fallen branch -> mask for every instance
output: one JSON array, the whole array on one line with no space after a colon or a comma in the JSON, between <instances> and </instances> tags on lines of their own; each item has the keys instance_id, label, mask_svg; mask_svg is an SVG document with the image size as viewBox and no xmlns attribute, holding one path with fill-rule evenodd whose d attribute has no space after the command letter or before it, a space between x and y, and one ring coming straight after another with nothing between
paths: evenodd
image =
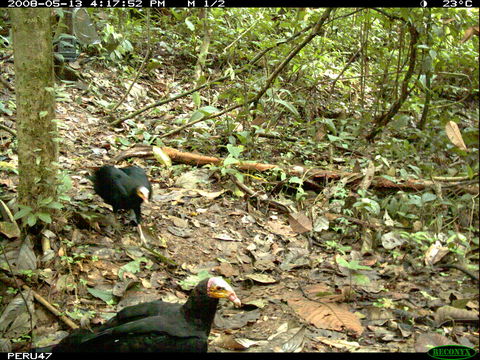
<instances>
[{"instance_id":1,"label":"fallen branch","mask_svg":"<svg viewBox=\"0 0 480 360\"><path fill-rule=\"evenodd\" d=\"M336 220L339 219L345 219L352 223L359 225L363 227L370 228L374 230L378 230L382 228L383 228L383 226L379 224L369 222L365 221L355 218L341 214L327 213L323 215L330 221Z\"/></svg>"},{"instance_id":2,"label":"fallen branch","mask_svg":"<svg viewBox=\"0 0 480 360\"><path fill-rule=\"evenodd\" d=\"M290 209L285 205L277 201L268 198L267 195L256 192L251 189L244 184L239 181L238 180L235 176L231 175L230 177L237 187L247 194L248 196L253 198L254 197L260 201L264 202L270 205L279 210L289 213L294 212Z\"/></svg>"},{"instance_id":3,"label":"fallen branch","mask_svg":"<svg viewBox=\"0 0 480 360\"><path fill-rule=\"evenodd\" d=\"M23 289L28 290L26 291L31 291L34 297L37 301L43 305L51 312L56 316L61 319L64 323L72 329L77 329L79 326L74 323L74 322L64 315L54 307L44 298L39 294L32 289L27 286L28 285L23 285Z\"/></svg>"},{"instance_id":4,"label":"fallen branch","mask_svg":"<svg viewBox=\"0 0 480 360\"><path fill-rule=\"evenodd\" d=\"M167 266L178 267L179 265L173 260L167 257L155 250L142 245L141 248L145 249L147 251L154 256L161 262L167 265Z\"/></svg>"},{"instance_id":5,"label":"fallen branch","mask_svg":"<svg viewBox=\"0 0 480 360\"><path fill-rule=\"evenodd\" d=\"M288 174L304 178L304 182L322 183L326 180L338 180L349 177L353 180L347 182L351 185L356 186L360 183L364 176L362 173L353 173L349 172L315 169L310 169L300 166L293 166L289 168L283 168L278 165L254 162L248 162L244 161L231 166L240 170L261 172L272 169L281 169ZM410 179L406 180L400 179L389 180L381 176L374 176L371 182L371 187L378 189L412 191L420 191L434 187L436 185L440 185L444 188L449 187L455 187L458 191L475 195L479 193L479 187L477 181L463 182L450 182L443 184L438 181L432 180ZM216 157L212 157L194 153L184 152L168 147L161 147L162 151L169 156L171 160L176 162L198 166L209 164L221 166L224 159ZM121 153L112 159L113 164L131 157L141 157L154 158L152 146L146 145L140 145L132 148Z\"/></svg>"},{"instance_id":6,"label":"fallen branch","mask_svg":"<svg viewBox=\"0 0 480 360\"><path fill-rule=\"evenodd\" d=\"M4 86L9 90L12 92L15 92L15 89L14 88L7 80L0 76L0 83Z\"/></svg>"},{"instance_id":7,"label":"fallen branch","mask_svg":"<svg viewBox=\"0 0 480 360\"><path fill-rule=\"evenodd\" d=\"M209 164L220 165L225 159L214 157L206 156L194 153L184 152L168 147L161 147L162 151L169 156L171 160L176 162L198 166ZM121 153L112 159L112 163L116 163L130 157L143 157L154 158L153 152L151 146L137 146ZM252 162L240 162L234 167L244 170L250 170L263 171L279 167L275 165Z\"/></svg>"},{"instance_id":8,"label":"fallen branch","mask_svg":"<svg viewBox=\"0 0 480 360\"><path fill-rule=\"evenodd\" d=\"M10 128L2 124L0 124L0 129L5 131L9 133L14 136L17 136L17 134L15 130L14 129L10 129Z\"/></svg>"}]
</instances>

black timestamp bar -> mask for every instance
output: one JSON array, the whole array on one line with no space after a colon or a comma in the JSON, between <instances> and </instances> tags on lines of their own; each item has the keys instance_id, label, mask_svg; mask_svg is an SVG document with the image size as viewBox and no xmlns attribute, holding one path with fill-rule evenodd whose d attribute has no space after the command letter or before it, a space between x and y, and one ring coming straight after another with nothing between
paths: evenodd
<instances>
[{"instance_id":1,"label":"black timestamp bar","mask_svg":"<svg viewBox=\"0 0 480 360\"><path fill-rule=\"evenodd\" d=\"M62 7L73 8L80 8L84 7L97 8L143 8L178 7L197 8L201 7L206 8L221 8L226 7L230 4L232 0L11 0L7 0L7 7L12 8L58 8ZM233 0L234 1L244 1L242 0ZM238 6L238 4L233 6Z\"/></svg>"}]
</instances>

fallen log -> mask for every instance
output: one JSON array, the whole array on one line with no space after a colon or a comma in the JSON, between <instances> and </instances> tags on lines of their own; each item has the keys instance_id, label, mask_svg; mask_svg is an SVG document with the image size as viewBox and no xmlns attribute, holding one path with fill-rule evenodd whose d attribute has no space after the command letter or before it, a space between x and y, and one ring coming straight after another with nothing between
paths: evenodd
<instances>
[{"instance_id":1,"label":"fallen log","mask_svg":"<svg viewBox=\"0 0 480 360\"><path fill-rule=\"evenodd\" d=\"M420 191L431 188L439 185L443 188L452 188L461 193L467 193L475 195L479 194L479 186L476 180L456 180L459 178L434 178L434 180L410 179L405 180L401 179L390 180L380 176L373 176L370 187L377 189L411 191ZM283 168L278 165L254 162L241 162L231 165L240 170L261 172L272 169L281 169L290 175L301 177L306 181L310 182L317 183L327 180L339 180L346 177L351 178L348 182L351 186L358 186L364 175L361 173L354 173L337 170L326 170L306 168L301 166L295 166ZM161 147L162 151L169 156L171 160L176 162L198 166L209 164L221 165L224 159L216 157L207 156L195 153L184 152L168 147ZM112 159L113 163L117 163L127 158L134 157L141 157L154 158L152 146L146 145L139 145L122 152Z\"/></svg>"}]
</instances>

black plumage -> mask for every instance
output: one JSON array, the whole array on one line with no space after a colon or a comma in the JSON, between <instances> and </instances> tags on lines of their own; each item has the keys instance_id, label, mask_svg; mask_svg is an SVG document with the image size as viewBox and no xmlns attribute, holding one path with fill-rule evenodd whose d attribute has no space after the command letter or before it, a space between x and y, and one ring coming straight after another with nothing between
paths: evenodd
<instances>
[{"instance_id":1,"label":"black plumage","mask_svg":"<svg viewBox=\"0 0 480 360\"><path fill-rule=\"evenodd\" d=\"M81 329L76 330L56 345L48 347L35 349L36 352L206 352L208 347L208 337L218 304L219 298L227 298L236 305L240 306L240 301L231 287L221 278L210 278L202 281L194 288L186 303L184 305L164 302L160 300L131 306L123 309L114 317L93 332Z\"/></svg>"},{"instance_id":2,"label":"black plumage","mask_svg":"<svg viewBox=\"0 0 480 360\"><path fill-rule=\"evenodd\" d=\"M141 221L141 205L143 201L148 202L152 196L152 188L143 169L139 167L134 166L123 168L117 168L113 166L103 166L95 172L92 178L94 185L94 189L97 194L101 196L104 201L112 206L115 213L122 209L130 210L131 208L135 213L137 226Z\"/></svg>"}]
</instances>

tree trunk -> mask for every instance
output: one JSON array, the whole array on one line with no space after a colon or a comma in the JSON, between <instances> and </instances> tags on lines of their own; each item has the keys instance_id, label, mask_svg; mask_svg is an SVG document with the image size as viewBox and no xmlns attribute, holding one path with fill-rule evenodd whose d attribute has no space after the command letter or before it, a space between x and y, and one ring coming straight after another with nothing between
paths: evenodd
<instances>
[{"instance_id":1,"label":"tree trunk","mask_svg":"<svg viewBox=\"0 0 480 360\"><path fill-rule=\"evenodd\" d=\"M18 139L18 154L19 172L18 199L20 205L28 206L32 209L28 216L27 222L31 227L39 219L48 222L49 214L53 211L47 205L56 199L57 180L58 140L57 126L54 119L55 103L51 24L50 19L50 9L41 9L23 8L10 10L12 22L14 53L15 81L17 112L16 120Z\"/></svg>"}]
</instances>

